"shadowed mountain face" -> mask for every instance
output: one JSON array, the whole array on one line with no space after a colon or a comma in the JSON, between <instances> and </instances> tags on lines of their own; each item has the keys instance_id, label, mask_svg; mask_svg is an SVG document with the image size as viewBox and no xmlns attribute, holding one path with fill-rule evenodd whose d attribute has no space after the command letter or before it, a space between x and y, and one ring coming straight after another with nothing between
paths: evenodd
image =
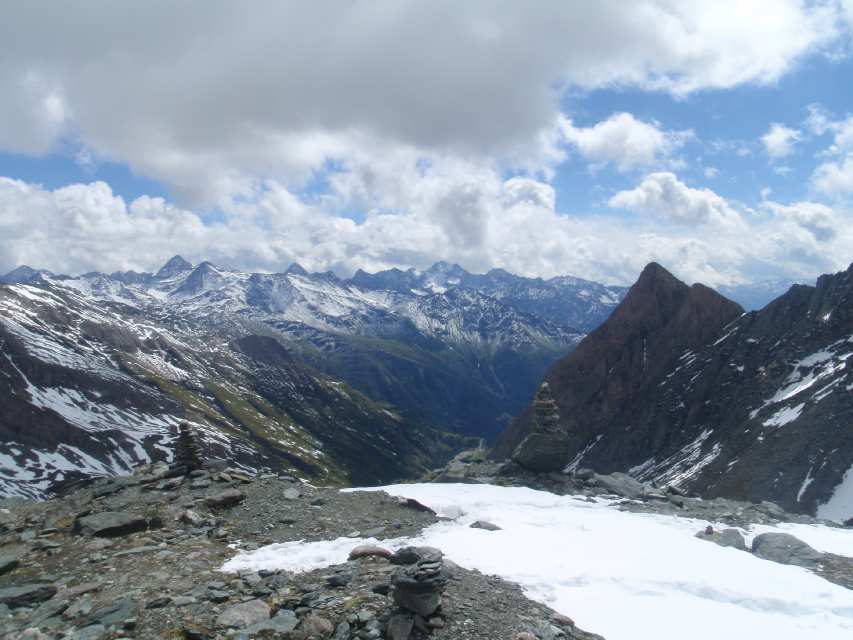
<instances>
[{"instance_id":1,"label":"shadowed mountain face","mask_svg":"<svg viewBox=\"0 0 853 640\"><path fill-rule=\"evenodd\" d=\"M582 341L575 351L555 364L546 375L559 406L562 426L572 443L567 464L572 468L591 467L601 472L628 471L640 478L690 488L706 495L777 501L787 509L836 516L838 488L853 463L853 432L850 428L853 380L847 360L853 352L853 269L819 278L816 288L798 285L760 311L743 314L739 306L700 284L688 287L656 264L650 264L608 321ZM529 415L526 411L499 437L493 455L506 458L529 430Z\"/></svg>"}]
</instances>

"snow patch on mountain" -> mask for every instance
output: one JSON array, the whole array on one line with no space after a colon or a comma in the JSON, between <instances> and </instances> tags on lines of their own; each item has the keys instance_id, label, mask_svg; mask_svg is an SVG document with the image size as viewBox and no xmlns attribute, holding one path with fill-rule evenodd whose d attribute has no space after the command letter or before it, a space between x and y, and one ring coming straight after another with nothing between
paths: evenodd
<instances>
[{"instance_id":1,"label":"snow patch on mountain","mask_svg":"<svg viewBox=\"0 0 853 640\"><path fill-rule=\"evenodd\" d=\"M394 549L411 544L439 547L455 564L520 583L528 596L572 617L579 626L599 633L610 640L628 640L649 636L666 640L717 640L721 638L753 638L842 640L853 634L853 593L798 567L776 564L732 548L725 548L697 539L694 534L708 523L674 516L630 513L618 510L607 500L556 495L524 488L471 485L417 484L381 487L390 494L415 499L452 519L429 527L415 538L384 540L378 544ZM377 540L340 538L331 541L281 543L238 554L221 568L225 571L272 569L306 571L345 562L351 548ZM796 536L809 529L808 542L822 541L814 546L853 556L853 546L828 527L799 525ZM477 519L496 523L502 530L486 531L468 526ZM788 524L761 529L791 532Z\"/></svg>"}]
</instances>

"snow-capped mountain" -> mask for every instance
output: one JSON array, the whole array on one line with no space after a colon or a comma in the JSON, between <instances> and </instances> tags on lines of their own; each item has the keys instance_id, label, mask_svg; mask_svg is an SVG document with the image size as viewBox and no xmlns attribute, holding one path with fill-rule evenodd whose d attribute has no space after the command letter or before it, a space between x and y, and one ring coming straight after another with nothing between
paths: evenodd
<instances>
[{"instance_id":1,"label":"snow-capped mountain","mask_svg":"<svg viewBox=\"0 0 853 640\"><path fill-rule=\"evenodd\" d=\"M405 477L453 453L460 438L439 433L405 420L391 408L375 403L345 384L308 368L271 337L246 325L219 323L199 327L181 320L158 319L125 302L105 302L81 293L81 281L67 287L43 281L40 286L12 285L0 289L0 495L43 496L57 482L92 475L126 474L136 463L168 458L178 422L186 419L196 426L210 452L242 466L284 468L300 476L334 482L375 481L382 477ZM95 291L105 291L102 277L82 278Z\"/></svg>"},{"instance_id":2,"label":"snow-capped mountain","mask_svg":"<svg viewBox=\"0 0 853 640\"><path fill-rule=\"evenodd\" d=\"M310 274L297 265L279 274L245 273L221 268L206 261L194 266L177 255L155 273L89 273L76 277L18 268L0 288L0 381L6 388L0 425L0 452L8 463L0 491L40 495L53 481L78 474L118 473L145 459L164 457L178 421L186 416L207 434L210 447L229 450L240 464L292 466L299 472L361 483L401 477L448 454L456 441L429 428L481 436L494 434L522 407L547 367L574 347L582 333L473 287L462 286L436 266L430 290L370 287L326 273ZM352 466L352 461L367 457L377 463Z\"/></svg>"},{"instance_id":3,"label":"snow-capped mountain","mask_svg":"<svg viewBox=\"0 0 853 640\"><path fill-rule=\"evenodd\" d=\"M547 280L517 276L502 269L493 269L484 274L472 274L455 264L451 265L445 262L438 262L425 271L393 269L373 274L358 270L350 282L362 287L374 290L387 290L424 295L428 293L441 293L457 288L473 290L489 296L518 309L585 332L592 330L604 321L627 292L625 287L609 286L570 276L559 276Z\"/></svg>"},{"instance_id":4,"label":"snow-capped mountain","mask_svg":"<svg viewBox=\"0 0 853 640\"><path fill-rule=\"evenodd\" d=\"M819 277L816 286L797 285L759 311L743 313L739 306L700 284L689 288L656 264L648 266L611 318L584 340L574 352L553 366L547 376L560 410L562 424L571 442L570 467L591 467L601 472L628 471L638 478L691 489L704 495L775 501L786 509L844 520L853 516L853 369L853 265L844 272ZM529 412L517 420L498 440L497 455L508 455L529 429Z\"/></svg>"}]
</instances>

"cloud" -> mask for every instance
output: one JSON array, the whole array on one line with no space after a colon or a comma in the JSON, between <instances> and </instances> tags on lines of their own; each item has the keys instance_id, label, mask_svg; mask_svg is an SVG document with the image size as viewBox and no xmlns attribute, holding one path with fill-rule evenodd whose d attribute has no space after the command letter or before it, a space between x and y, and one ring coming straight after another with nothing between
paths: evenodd
<instances>
[{"instance_id":1,"label":"cloud","mask_svg":"<svg viewBox=\"0 0 853 640\"><path fill-rule=\"evenodd\" d=\"M595 165L612 163L621 171L661 164L671 160L673 154L694 136L692 131L662 131L657 123L649 123L638 120L630 113L617 113L591 127L585 128L577 128L567 119L563 124L563 134L567 142L575 146L580 154Z\"/></svg>"},{"instance_id":2,"label":"cloud","mask_svg":"<svg viewBox=\"0 0 853 640\"><path fill-rule=\"evenodd\" d=\"M811 202L797 202L789 205L785 205L770 201L765 201L760 206L772 212L782 219L786 219L812 234L815 240L822 243L832 240L836 236L839 223L837 216L833 209L823 204Z\"/></svg>"},{"instance_id":3,"label":"cloud","mask_svg":"<svg viewBox=\"0 0 853 640\"><path fill-rule=\"evenodd\" d=\"M811 181L815 190L829 196L842 196L853 193L853 152L835 162L825 162L819 165L812 174Z\"/></svg>"},{"instance_id":4,"label":"cloud","mask_svg":"<svg viewBox=\"0 0 853 640\"><path fill-rule=\"evenodd\" d=\"M795 129L789 128L778 123L772 123L768 132L760 138L767 154L772 160L777 160L788 156L793 153L795 144L802 139L802 135L800 131Z\"/></svg>"},{"instance_id":5,"label":"cloud","mask_svg":"<svg viewBox=\"0 0 853 640\"><path fill-rule=\"evenodd\" d=\"M733 224L715 224L712 232L697 235L694 224L661 225L650 215L628 224L599 215L569 216L556 212L552 186L529 178L502 179L496 170L464 174L459 166L429 168L425 179L400 182L401 197L411 203L404 211L373 210L360 222L330 214L317 204L304 201L278 182L266 181L254 202L236 204L217 223L205 223L199 215L160 198L142 197L127 203L101 181L51 190L9 178L0 178L0 272L24 263L66 273L123 270L153 270L176 252L196 262L207 258L222 266L264 271L281 271L294 260L313 270L333 269L341 275L350 275L356 268L425 267L439 259L455 261L476 272L498 267L528 276L576 275L610 283L630 284L648 261L657 260L688 281L701 281L713 285L746 282L758 264L764 272L787 278L807 278L846 266L853 241L849 215L813 203L767 204L760 216ZM653 173L634 192L663 183L655 213L708 222L732 216L731 207L708 190L693 189ZM655 197L638 202L639 206L654 206Z\"/></svg>"},{"instance_id":6,"label":"cloud","mask_svg":"<svg viewBox=\"0 0 853 640\"><path fill-rule=\"evenodd\" d=\"M729 205L726 200L709 189L694 189L681 182L672 172L659 172L647 175L635 189L617 192L608 202L608 206L638 212L655 217L661 217L670 222L682 224L710 223L731 225L740 223L740 215Z\"/></svg>"},{"instance_id":7,"label":"cloud","mask_svg":"<svg viewBox=\"0 0 853 640\"><path fill-rule=\"evenodd\" d=\"M8 151L41 154L72 139L90 150L93 157L129 165L134 172L167 184L183 204L215 204L256 193L268 178L296 188L329 163L348 162L356 144L414 149L420 153L496 159L504 164L546 171L559 155L552 144L560 123L560 99L569 88L632 87L661 90L681 97L696 90L775 82L807 55L836 46L841 30L837 8L831 4L778 0L770 13L760 1L674 2L670 0L604 1L596 3L423 2L254 2L249 9L223 0L174 4L154 1L128 8L113 2L94 0L81 5L28 2L5 6L0 24L0 147Z\"/></svg>"},{"instance_id":8,"label":"cloud","mask_svg":"<svg viewBox=\"0 0 853 640\"><path fill-rule=\"evenodd\" d=\"M715 167L706 167L703 172L706 179L711 179L715 178L720 174L719 170Z\"/></svg>"}]
</instances>

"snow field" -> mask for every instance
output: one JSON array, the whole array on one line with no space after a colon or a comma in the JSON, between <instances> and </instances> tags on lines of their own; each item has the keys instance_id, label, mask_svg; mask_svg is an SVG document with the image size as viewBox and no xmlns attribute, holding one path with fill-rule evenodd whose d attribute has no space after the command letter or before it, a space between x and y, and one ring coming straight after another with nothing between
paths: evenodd
<instances>
[{"instance_id":1,"label":"snow field","mask_svg":"<svg viewBox=\"0 0 853 640\"><path fill-rule=\"evenodd\" d=\"M392 549L408 545L438 546L455 564L520 583L527 595L573 618L580 627L603 635L608 640L635 640L639 638L710 640L727 639L828 640L853 638L853 592L830 583L805 570L762 560L742 551L721 547L693 536L708 523L679 517L621 512L603 500L592 502L576 497L564 497L529 489L485 485L415 484L380 488L393 495L414 498L455 520L436 523L416 538L384 540L380 544ZM313 543L294 542L269 546L236 556L222 567L223 571L268 568L295 571L316 569L345 561L352 547L376 540L343 538ZM821 526L785 525L772 530L791 532L820 549L853 555L853 533ZM467 526L478 518L502 526L502 531L489 532Z\"/></svg>"}]
</instances>

